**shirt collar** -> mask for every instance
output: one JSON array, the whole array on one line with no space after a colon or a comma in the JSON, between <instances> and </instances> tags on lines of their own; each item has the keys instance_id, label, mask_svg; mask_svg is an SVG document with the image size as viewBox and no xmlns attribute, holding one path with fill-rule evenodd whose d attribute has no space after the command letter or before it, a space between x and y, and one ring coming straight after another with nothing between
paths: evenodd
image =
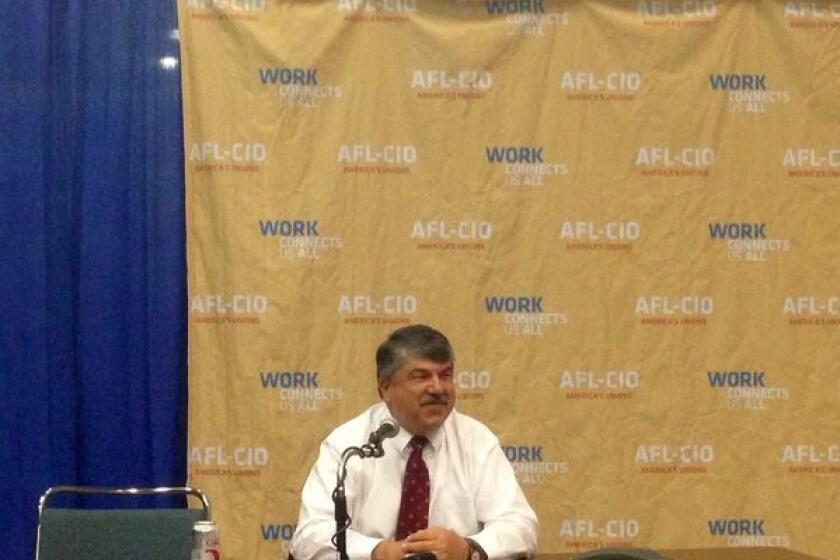
<instances>
[{"instance_id":1,"label":"shirt collar","mask_svg":"<svg viewBox=\"0 0 840 560\"><path fill-rule=\"evenodd\" d=\"M454 413L453 409L441 427L433 433L426 436L434 453L436 453L442 448L447 427ZM401 427L399 432L393 439L393 444L395 448L404 453L409 446L409 442L413 436L409 431Z\"/></svg>"},{"instance_id":2,"label":"shirt collar","mask_svg":"<svg viewBox=\"0 0 840 560\"><path fill-rule=\"evenodd\" d=\"M428 435L427 437L434 452L438 452L441 448L443 444L444 436L449 417L448 416L443 425L437 430L432 434ZM450 416L453 414L450 412Z\"/></svg>"}]
</instances>

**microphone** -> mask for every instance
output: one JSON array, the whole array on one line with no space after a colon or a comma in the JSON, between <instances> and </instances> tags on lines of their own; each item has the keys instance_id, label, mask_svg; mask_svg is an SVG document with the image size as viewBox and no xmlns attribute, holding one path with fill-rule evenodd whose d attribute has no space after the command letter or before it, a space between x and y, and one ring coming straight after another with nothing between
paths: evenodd
<instances>
[{"instance_id":1,"label":"microphone","mask_svg":"<svg viewBox=\"0 0 840 560\"><path fill-rule=\"evenodd\" d=\"M367 443L375 447L381 446L383 440L389 438L396 436L400 430L399 426L393 420L384 420L379 427L375 431L370 433Z\"/></svg>"},{"instance_id":2,"label":"microphone","mask_svg":"<svg viewBox=\"0 0 840 560\"><path fill-rule=\"evenodd\" d=\"M339 560L349 560L346 548L346 530L352 525L348 512L345 488L344 484L347 474L347 463L354 455L363 458L378 458L384 456L384 451L381 444L384 439L391 438L398 434L400 429L395 421L388 419L383 421L377 429L369 435L368 442L359 447L351 446L344 450L336 475L337 481L336 487L332 495L336 527L336 531L330 541L335 547L339 556ZM434 554L432 558L427 560L434 560Z\"/></svg>"}]
</instances>

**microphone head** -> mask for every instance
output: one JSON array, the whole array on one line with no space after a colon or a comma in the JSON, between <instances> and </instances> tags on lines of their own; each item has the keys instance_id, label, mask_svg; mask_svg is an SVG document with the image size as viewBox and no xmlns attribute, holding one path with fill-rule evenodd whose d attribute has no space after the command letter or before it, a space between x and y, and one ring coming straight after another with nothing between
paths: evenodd
<instances>
[{"instance_id":1,"label":"microphone head","mask_svg":"<svg viewBox=\"0 0 840 560\"><path fill-rule=\"evenodd\" d=\"M399 433L400 429L398 424L392 420L385 420L377 431L379 435L380 440L390 438L395 436Z\"/></svg>"},{"instance_id":2,"label":"microphone head","mask_svg":"<svg viewBox=\"0 0 840 560\"><path fill-rule=\"evenodd\" d=\"M392 420L388 419L383 421L377 429L369 434L368 444L375 446L380 446L383 440L389 438L396 436L399 432L400 429L397 423Z\"/></svg>"}]
</instances>

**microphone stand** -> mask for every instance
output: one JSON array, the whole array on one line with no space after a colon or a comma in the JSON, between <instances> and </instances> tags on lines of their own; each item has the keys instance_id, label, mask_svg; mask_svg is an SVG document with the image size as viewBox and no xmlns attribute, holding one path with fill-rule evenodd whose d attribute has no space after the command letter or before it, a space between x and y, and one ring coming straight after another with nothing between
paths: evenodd
<instances>
[{"instance_id":1,"label":"microphone stand","mask_svg":"<svg viewBox=\"0 0 840 560\"><path fill-rule=\"evenodd\" d=\"M331 543L336 547L340 560L349 560L346 547L346 531L350 524L350 519L348 514L345 487L345 481L347 474L347 464L351 457L357 456L361 458L378 458L384 455L381 441L375 440L374 442L365 444L359 447L355 446L348 447L342 454L340 463L337 473L337 483L332 497L334 504L334 511L336 526L336 531Z\"/></svg>"}]
</instances>

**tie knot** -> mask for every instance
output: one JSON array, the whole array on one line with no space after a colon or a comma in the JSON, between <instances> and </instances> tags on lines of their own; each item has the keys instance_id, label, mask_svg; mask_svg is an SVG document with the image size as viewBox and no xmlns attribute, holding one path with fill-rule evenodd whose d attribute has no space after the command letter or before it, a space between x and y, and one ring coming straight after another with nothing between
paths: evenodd
<instances>
[{"instance_id":1,"label":"tie knot","mask_svg":"<svg viewBox=\"0 0 840 560\"><path fill-rule=\"evenodd\" d=\"M424 436L413 436L409 442L409 444L412 448L412 450L417 451L421 451L425 445L429 443L428 439Z\"/></svg>"}]
</instances>

